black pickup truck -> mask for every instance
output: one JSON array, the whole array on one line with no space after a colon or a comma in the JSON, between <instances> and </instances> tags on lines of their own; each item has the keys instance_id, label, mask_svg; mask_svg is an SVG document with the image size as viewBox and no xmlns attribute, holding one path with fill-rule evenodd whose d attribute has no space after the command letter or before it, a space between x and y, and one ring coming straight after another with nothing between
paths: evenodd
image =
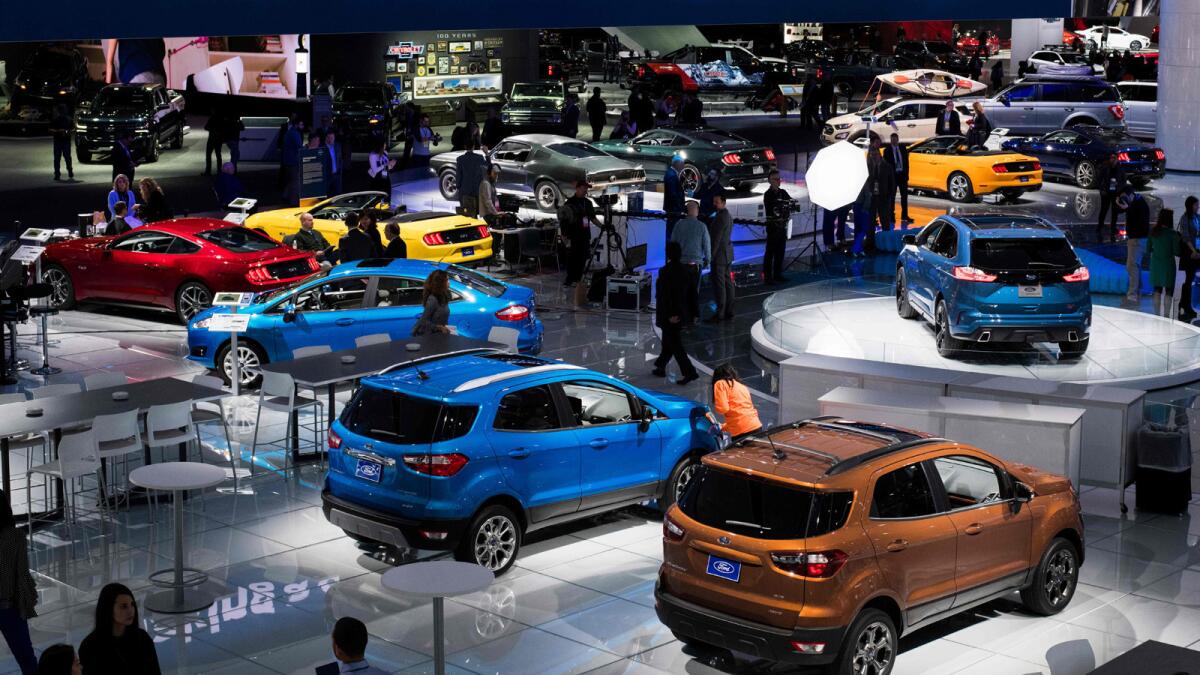
<instances>
[{"instance_id":1,"label":"black pickup truck","mask_svg":"<svg viewBox=\"0 0 1200 675\"><path fill-rule=\"evenodd\" d=\"M386 139L389 143L403 132L404 118L400 98L392 84L385 82L349 82L337 90L332 104L333 116L347 131L351 141L356 147L370 146L374 141Z\"/></svg>"},{"instance_id":2,"label":"black pickup truck","mask_svg":"<svg viewBox=\"0 0 1200 675\"><path fill-rule=\"evenodd\" d=\"M123 133L128 132L132 134L133 141L130 147L135 159L152 162L157 160L164 145L176 149L182 148L186 124L183 98L179 93L157 84L113 84L103 87L90 104L79 109L75 117L75 136L76 154L81 162L90 162L95 155L107 155Z\"/></svg>"}]
</instances>

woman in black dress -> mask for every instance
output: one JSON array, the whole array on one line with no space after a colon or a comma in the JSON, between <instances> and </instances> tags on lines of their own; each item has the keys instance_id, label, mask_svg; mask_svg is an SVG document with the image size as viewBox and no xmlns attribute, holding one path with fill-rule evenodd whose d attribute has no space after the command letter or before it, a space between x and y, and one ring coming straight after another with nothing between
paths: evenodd
<instances>
[{"instance_id":1,"label":"woman in black dress","mask_svg":"<svg viewBox=\"0 0 1200 675\"><path fill-rule=\"evenodd\" d=\"M84 672L90 675L162 675L152 638L140 626L137 605L131 590L122 584L110 583L102 588L96 607L94 629L81 643L79 655Z\"/></svg>"}]
</instances>

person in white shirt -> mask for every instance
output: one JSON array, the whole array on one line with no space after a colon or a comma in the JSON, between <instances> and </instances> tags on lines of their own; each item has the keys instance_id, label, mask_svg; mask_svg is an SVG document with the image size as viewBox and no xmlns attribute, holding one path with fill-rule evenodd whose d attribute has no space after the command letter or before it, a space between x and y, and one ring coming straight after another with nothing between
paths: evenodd
<instances>
[{"instance_id":1,"label":"person in white shirt","mask_svg":"<svg viewBox=\"0 0 1200 675\"><path fill-rule=\"evenodd\" d=\"M386 141L380 140L375 143L374 150L369 154L368 163L369 189L386 193L390 196L391 186L389 171L394 168L396 161L388 157Z\"/></svg>"},{"instance_id":2,"label":"person in white shirt","mask_svg":"<svg viewBox=\"0 0 1200 675\"><path fill-rule=\"evenodd\" d=\"M343 674L353 673L357 675L385 675L386 671L370 665L365 658L365 652L368 641L368 634L365 624L360 620L350 617L341 617L335 624L332 634L332 646L338 667L338 673Z\"/></svg>"}]
</instances>

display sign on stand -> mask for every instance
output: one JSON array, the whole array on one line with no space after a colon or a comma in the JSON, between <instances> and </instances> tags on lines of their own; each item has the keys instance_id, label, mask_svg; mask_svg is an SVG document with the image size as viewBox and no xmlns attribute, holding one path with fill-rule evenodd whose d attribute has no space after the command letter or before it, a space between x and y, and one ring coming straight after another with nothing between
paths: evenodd
<instances>
[{"instance_id":1,"label":"display sign on stand","mask_svg":"<svg viewBox=\"0 0 1200 675\"><path fill-rule=\"evenodd\" d=\"M248 306L254 299L256 293L244 292L217 292L212 303L214 307L229 307L229 313L214 314L209 318L208 331L213 332L226 332L230 334L230 352L232 360L231 386L235 405L240 392L241 369L238 342L239 334L247 331L251 314L237 314L238 310ZM252 489L238 486L239 472L244 471L236 464L232 468L233 485L232 489L219 487L217 491L236 494L254 494ZM229 453L234 457L233 440L229 439ZM223 368L222 364L217 364L217 368Z\"/></svg>"},{"instance_id":2,"label":"display sign on stand","mask_svg":"<svg viewBox=\"0 0 1200 675\"><path fill-rule=\"evenodd\" d=\"M322 147L317 148L304 148L300 150L300 169L301 173L300 198L305 199L320 198L326 196L327 179L325 173L324 153L327 151Z\"/></svg>"},{"instance_id":3,"label":"display sign on stand","mask_svg":"<svg viewBox=\"0 0 1200 675\"><path fill-rule=\"evenodd\" d=\"M38 260L46 248L42 246L22 245L10 256L10 260L26 264L31 264Z\"/></svg>"},{"instance_id":4,"label":"display sign on stand","mask_svg":"<svg viewBox=\"0 0 1200 675\"><path fill-rule=\"evenodd\" d=\"M235 211L228 213L224 216L223 220L240 225L245 221L249 214L249 212L256 205L257 200L252 198L238 197L230 202L226 207Z\"/></svg>"}]
</instances>

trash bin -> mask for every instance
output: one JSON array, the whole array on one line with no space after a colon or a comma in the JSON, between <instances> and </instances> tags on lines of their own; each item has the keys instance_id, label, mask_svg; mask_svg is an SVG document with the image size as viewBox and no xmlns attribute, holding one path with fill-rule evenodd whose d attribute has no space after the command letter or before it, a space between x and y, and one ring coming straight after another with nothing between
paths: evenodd
<instances>
[{"instance_id":1,"label":"trash bin","mask_svg":"<svg viewBox=\"0 0 1200 675\"><path fill-rule=\"evenodd\" d=\"M1185 511L1191 498L1191 457L1189 427L1185 424L1166 424L1148 421L1139 429L1137 449L1136 490L1136 506L1138 510L1167 513L1180 513Z\"/></svg>"}]
</instances>

